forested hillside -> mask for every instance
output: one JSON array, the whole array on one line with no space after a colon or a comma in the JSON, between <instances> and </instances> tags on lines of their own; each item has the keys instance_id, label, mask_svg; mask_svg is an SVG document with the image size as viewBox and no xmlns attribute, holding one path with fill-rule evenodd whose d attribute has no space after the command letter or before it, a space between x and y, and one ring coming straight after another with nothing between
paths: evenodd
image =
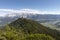
<instances>
[{"instance_id":1,"label":"forested hillside","mask_svg":"<svg viewBox=\"0 0 60 40\"><path fill-rule=\"evenodd\" d=\"M35 21L28 19L22 18L20 18L14 21L9 24L8 24L3 28L0 30L0 40L60 40L60 33L58 31L54 30L53 30L42 25Z\"/></svg>"}]
</instances>

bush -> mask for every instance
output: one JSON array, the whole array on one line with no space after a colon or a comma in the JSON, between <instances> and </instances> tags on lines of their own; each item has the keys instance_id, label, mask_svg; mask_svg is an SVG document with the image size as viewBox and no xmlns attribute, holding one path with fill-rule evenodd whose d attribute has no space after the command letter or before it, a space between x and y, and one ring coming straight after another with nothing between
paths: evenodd
<instances>
[{"instance_id":1,"label":"bush","mask_svg":"<svg viewBox=\"0 0 60 40\"><path fill-rule=\"evenodd\" d=\"M24 39L25 40L55 40L55 39L48 35L42 34L29 34L31 35L27 35Z\"/></svg>"}]
</instances>

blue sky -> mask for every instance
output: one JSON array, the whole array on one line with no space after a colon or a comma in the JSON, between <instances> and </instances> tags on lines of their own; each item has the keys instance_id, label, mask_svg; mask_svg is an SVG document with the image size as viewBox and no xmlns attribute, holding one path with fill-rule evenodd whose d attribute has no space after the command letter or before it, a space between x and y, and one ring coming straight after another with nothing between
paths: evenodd
<instances>
[{"instance_id":1,"label":"blue sky","mask_svg":"<svg viewBox=\"0 0 60 40\"><path fill-rule=\"evenodd\" d=\"M19 9L28 8L41 10L60 10L60 0L0 0L0 8L3 9Z\"/></svg>"},{"instance_id":2,"label":"blue sky","mask_svg":"<svg viewBox=\"0 0 60 40\"><path fill-rule=\"evenodd\" d=\"M32 11L36 10L34 11L39 10L42 12L43 10L43 13L47 13L51 14L49 13L53 14L51 13L56 14L56 13L60 14L60 0L0 0L0 12L3 11L7 11L9 8L9 11L12 11L10 9L14 9L14 11L21 9L35 9ZM38 13L40 13L39 11Z\"/></svg>"}]
</instances>

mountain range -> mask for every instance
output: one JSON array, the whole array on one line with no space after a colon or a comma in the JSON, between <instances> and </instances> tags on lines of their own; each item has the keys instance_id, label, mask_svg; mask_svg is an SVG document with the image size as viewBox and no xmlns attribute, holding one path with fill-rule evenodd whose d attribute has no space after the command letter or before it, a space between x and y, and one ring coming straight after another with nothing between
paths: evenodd
<instances>
[{"instance_id":1,"label":"mountain range","mask_svg":"<svg viewBox=\"0 0 60 40\"><path fill-rule=\"evenodd\" d=\"M21 17L34 20L40 23L45 26L47 26L48 23L48 27L52 27L54 29L55 29L59 30L60 28L60 15L52 14L43 14L38 11L29 9L23 9L19 11L17 10L9 10L7 11L6 9L1 11L0 9L0 13L4 14L3 13L6 15L1 16L0 14L0 26L3 26L10 23L11 22L19 18L23 18ZM7 14L5 14L5 13L6 13ZM50 25L51 26L49 26L49 25ZM52 25L53 25L54 26L52 26Z\"/></svg>"},{"instance_id":2,"label":"mountain range","mask_svg":"<svg viewBox=\"0 0 60 40\"><path fill-rule=\"evenodd\" d=\"M0 18L0 25L4 25L8 23L10 23L10 22L22 17L24 18L31 19L37 21L41 23L48 23L57 24L60 20L60 15L56 15L48 14L32 14L28 13L30 14L26 13L27 14L23 13L19 14L15 13L17 14L13 13L15 14L6 14L6 16L2 17L1 15ZM12 15L13 15L13 16L12 17ZM14 15L15 15L15 16L14 17Z\"/></svg>"},{"instance_id":3,"label":"mountain range","mask_svg":"<svg viewBox=\"0 0 60 40\"><path fill-rule=\"evenodd\" d=\"M22 10L22 11L14 11L14 12L10 12L10 10L8 10L7 14L4 15L4 16L2 16L0 15L0 28L1 28L1 31L0 32L1 32L1 38L3 36L3 39L7 39L7 40L22 40L22 39L25 39L25 35L27 37L26 40L28 40L29 38L34 38L35 36L37 36L37 38L40 37L40 35L42 35L40 39L42 38L42 40L45 40L46 39L46 40L49 40L49 39L52 40L53 39L53 40L56 39L56 40L60 40L60 15L56 15L56 14L39 14L40 12L38 12L36 11L36 12L34 12L35 10L34 10L32 12L30 10L28 11L28 10ZM6 13L6 10L5 9L3 13ZM33 35L32 37L31 35ZM35 38L36 40L38 40ZM47 38L44 37L47 37ZM19 38L22 38L22 39ZM46 35L48 35L46 36ZM13 11L13 10L12 10ZM14 12L15 12L15 13ZM20 13L19 13L20 12ZM14 35L13 35L14 34ZM27 35L27 36L26 35ZM38 36L37 35L38 35ZM45 35L45 36L44 35ZM34 37L33 37L34 36ZM18 37L18 38L17 38ZM16 38L16 39L15 38ZM27 38L28 38L28 39ZM45 38L45 39L44 38ZM48 38L48 39L47 39Z\"/></svg>"}]
</instances>

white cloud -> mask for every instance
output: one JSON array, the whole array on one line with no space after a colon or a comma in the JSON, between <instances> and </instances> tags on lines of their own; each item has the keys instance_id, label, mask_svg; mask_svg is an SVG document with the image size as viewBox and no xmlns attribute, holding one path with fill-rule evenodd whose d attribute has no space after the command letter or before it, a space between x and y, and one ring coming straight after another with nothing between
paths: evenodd
<instances>
[{"instance_id":1,"label":"white cloud","mask_svg":"<svg viewBox=\"0 0 60 40\"><path fill-rule=\"evenodd\" d=\"M37 14L60 14L60 12L58 11L44 11L31 9L22 9L18 10L8 9L0 9L0 16L5 16L7 14L11 14L18 13L16 14L26 13L24 14L28 13ZM13 16L14 16L14 15L13 14Z\"/></svg>"}]
</instances>

